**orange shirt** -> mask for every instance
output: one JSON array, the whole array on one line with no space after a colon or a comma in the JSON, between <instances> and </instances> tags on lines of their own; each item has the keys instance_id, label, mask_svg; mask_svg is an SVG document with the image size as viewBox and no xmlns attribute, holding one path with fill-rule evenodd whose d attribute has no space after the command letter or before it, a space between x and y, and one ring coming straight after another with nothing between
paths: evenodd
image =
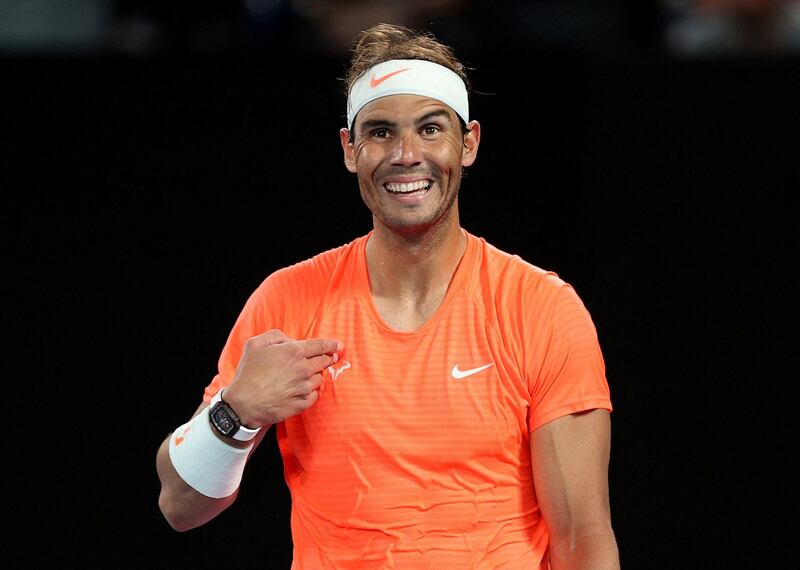
<instances>
[{"instance_id":1,"label":"orange shirt","mask_svg":"<svg viewBox=\"0 0 800 570\"><path fill-rule=\"evenodd\" d=\"M469 243L441 306L430 320L413 333L391 330L381 319L371 299L365 253L368 235L271 274L250 297L237 321L219 360L219 373L205 390L205 401L232 380L246 339L276 327L292 338L330 337L343 341L345 347L337 363L324 372L319 401L308 410L277 425L277 435L292 503L293 569L437 568L443 569L547 568L548 531L541 517L532 481L529 435L535 428L563 415L594 408L612 409L603 361L592 319L572 287L553 273L542 270L466 232Z\"/></svg>"}]
</instances>

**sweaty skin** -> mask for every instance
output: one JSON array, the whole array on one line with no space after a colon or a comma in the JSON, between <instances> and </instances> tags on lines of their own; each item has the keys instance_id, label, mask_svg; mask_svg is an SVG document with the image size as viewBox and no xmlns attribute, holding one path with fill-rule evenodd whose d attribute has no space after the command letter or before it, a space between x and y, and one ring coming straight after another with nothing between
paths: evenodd
<instances>
[{"instance_id":1,"label":"sweaty skin","mask_svg":"<svg viewBox=\"0 0 800 570\"><path fill-rule=\"evenodd\" d=\"M460 228L457 201L463 168L474 164L480 140L480 123L471 120L465 135L455 111L437 100L413 95L396 95L378 99L364 106L356 117L353 134L342 128L340 137L346 168L357 175L362 199L372 213L374 230L367 247L367 260L374 301L383 319L396 330L414 330L429 319L442 302L453 273L465 250L466 242ZM420 188L406 193L402 190L416 187Z\"/></svg>"},{"instance_id":2,"label":"sweaty skin","mask_svg":"<svg viewBox=\"0 0 800 570\"><path fill-rule=\"evenodd\" d=\"M382 321L394 331L411 332L421 328L438 310L467 248L467 239L459 224L458 196L463 168L473 165L480 142L480 124L472 120L464 133L455 111L437 100L413 95L393 95L374 100L359 110L352 133L342 128L340 138L346 168L357 176L361 197L373 216L373 231L364 249L370 294ZM595 409L563 416L536 427L530 436L531 473L539 506L549 534L550 567L556 570L615 570L619 568L617 546L610 522L607 475L610 442L609 411ZM318 401L322 370L335 363L343 344L335 339L293 340L275 329L247 340L234 377L224 395L248 427L268 426L288 418L287 423L306 421L295 417L313 406ZM179 530L194 528L217 516L235 501L238 491L224 499L210 499L193 490L180 479L169 461L166 439L157 453L157 467L162 486L159 504L170 525ZM451 371L466 374L480 362ZM261 442L267 430L257 435L251 454ZM354 378L355 367L337 381ZM462 383L480 378L477 373Z\"/></svg>"}]
</instances>

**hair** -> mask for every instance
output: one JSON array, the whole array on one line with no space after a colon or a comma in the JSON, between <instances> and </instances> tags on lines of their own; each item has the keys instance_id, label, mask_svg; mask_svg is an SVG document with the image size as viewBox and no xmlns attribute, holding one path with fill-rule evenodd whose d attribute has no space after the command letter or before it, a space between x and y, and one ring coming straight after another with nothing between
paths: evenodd
<instances>
[{"instance_id":1,"label":"hair","mask_svg":"<svg viewBox=\"0 0 800 570\"><path fill-rule=\"evenodd\" d=\"M343 93L346 99L354 82L372 67L386 61L396 59L415 59L431 61L449 69L458 75L464 82L468 92L471 88L465 65L456 57L453 49L437 40L431 32L414 30L406 27L392 24L380 23L361 32L355 39L349 64L344 78Z\"/></svg>"}]
</instances>

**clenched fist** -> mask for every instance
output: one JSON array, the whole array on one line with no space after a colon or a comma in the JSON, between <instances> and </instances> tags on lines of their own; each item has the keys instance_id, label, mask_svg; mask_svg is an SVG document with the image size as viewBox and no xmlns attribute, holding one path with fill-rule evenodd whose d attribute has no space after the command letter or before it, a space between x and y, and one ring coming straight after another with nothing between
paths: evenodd
<instances>
[{"instance_id":1,"label":"clenched fist","mask_svg":"<svg viewBox=\"0 0 800 570\"><path fill-rule=\"evenodd\" d=\"M318 339L296 340L286 337L280 330L271 330L247 340L234 378L225 391L224 398L236 412L244 425L253 428L274 424L303 411L315 403L319 396L318 389L322 382L322 371L338 360L338 354L343 348L343 342L331 339Z\"/></svg>"}]
</instances>

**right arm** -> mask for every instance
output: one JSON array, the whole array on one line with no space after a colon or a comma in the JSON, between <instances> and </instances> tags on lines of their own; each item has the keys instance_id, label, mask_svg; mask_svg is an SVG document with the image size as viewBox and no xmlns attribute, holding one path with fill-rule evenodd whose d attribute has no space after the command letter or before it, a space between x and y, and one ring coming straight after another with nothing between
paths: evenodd
<instances>
[{"instance_id":1,"label":"right arm","mask_svg":"<svg viewBox=\"0 0 800 570\"><path fill-rule=\"evenodd\" d=\"M243 449L249 447L248 460L271 425L302 412L317 401L322 380L322 371L338 360L338 353L344 348L341 342L329 339L313 339L297 341L288 338L280 331L272 330L247 340L233 380L225 389L224 400L234 409L244 426L262 429L251 442L242 442L214 433L224 444ZM185 531L205 524L233 504L238 494L238 488L229 495L221 498L212 498L201 493L186 482L175 469L170 454L171 433L161 444L156 455L156 466L161 485L159 508L166 519L175 530ZM204 402L196 411L193 418L197 417L207 406ZM189 449L184 441L181 453Z\"/></svg>"},{"instance_id":2,"label":"right arm","mask_svg":"<svg viewBox=\"0 0 800 570\"><path fill-rule=\"evenodd\" d=\"M168 450L171 433L161 444L157 452L156 462L157 472L162 485L158 501L160 510L172 528L178 531L186 531L202 525L214 518L234 503L238 494L238 489L230 496L218 499L205 496L187 484L176 471L171 461ZM265 426L254 439L250 452L248 458L261 442L269 426ZM203 403L198 408L193 417L197 416L208 404ZM225 442L230 445L244 446L239 442L233 440Z\"/></svg>"}]
</instances>

